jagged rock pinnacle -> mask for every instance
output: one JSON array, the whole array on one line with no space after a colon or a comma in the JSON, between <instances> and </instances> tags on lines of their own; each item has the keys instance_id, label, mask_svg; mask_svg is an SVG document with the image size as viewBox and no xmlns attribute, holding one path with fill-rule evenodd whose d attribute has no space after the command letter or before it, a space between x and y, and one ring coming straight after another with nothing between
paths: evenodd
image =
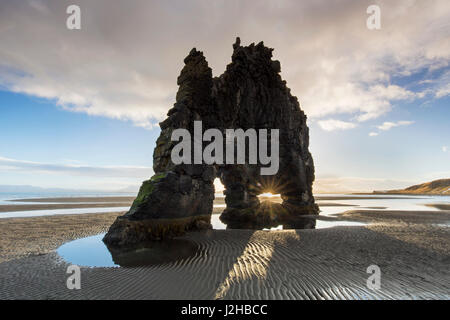
<instances>
[{"instance_id":1,"label":"jagged rock pinnacle","mask_svg":"<svg viewBox=\"0 0 450 320\"><path fill-rule=\"evenodd\" d=\"M314 180L314 165L309 149L309 135L305 116L296 97L292 95L280 75L280 62L272 59L272 50L260 42L256 45L242 46L239 36L233 46L232 61L221 76L214 78L203 53L194 47L184 60L185 64L177 80L179 86L174 107L169 110L167 119L160 123L162 131L157 141L153 156L154 177L144 182L129 212L115 221L104 238L106 244L121 245L176 236L190 230L209 228L214 196L213 180L218 176L225 187L225 201L227 206L220 219L235 225L247 226L250 220L256 225L275 223L305 214L318 214L312 191L312 184ZM228 128L253 129L279 129L279 170L274 176L261 176L260 165L226 165L186 164L175 165L171 160L171 152L174 146L171 137L172 131L181 127L193 133L193 124L197 119L202 121L203 129L216 128L223 132ZM260 205L257 195L268 191L281 194L284 203L267 210L267 206Z\"/></svg>"}]
</instances>

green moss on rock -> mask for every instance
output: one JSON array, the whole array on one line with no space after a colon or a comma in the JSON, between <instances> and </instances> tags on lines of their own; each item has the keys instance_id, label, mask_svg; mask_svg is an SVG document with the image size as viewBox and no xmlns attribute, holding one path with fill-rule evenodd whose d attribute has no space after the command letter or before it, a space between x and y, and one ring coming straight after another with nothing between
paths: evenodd
<instances>
[{"instance_id":1,"label":"green moss on rock","mask_svg":"<svg viewBox=\"0 0 450 320\"><path fill-rule=\"evenodd\" d=\"M150 180L150 181L155 182L156 182L167 176L167 173L158 173L160 174L155 174Z\"/></svg>"},{"instance_id":2,"label":"green moss on rock","mask_svg":"<svg viewBox=\"0 0 450 320\"><path fill-rule=\"evenodd\" d=\"M152 178L143 182L141 187L140 188L139 192L132 205L130 211L133 211L148 198L149 194L150 196L154 190L155 186L155 183L164 178L168 174L164 173L158 173L160 174L155 174Z\"/></svg>"}]
</instances>

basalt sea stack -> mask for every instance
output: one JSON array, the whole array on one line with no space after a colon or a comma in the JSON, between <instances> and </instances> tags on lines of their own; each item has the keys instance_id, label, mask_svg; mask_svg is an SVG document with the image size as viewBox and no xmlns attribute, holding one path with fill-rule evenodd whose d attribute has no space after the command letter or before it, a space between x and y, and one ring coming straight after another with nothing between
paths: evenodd
<instances>
[{"instance_id":1,"label":"basalt sea stack","mask_svg":"<svg viewBox=\"0 0 450 320\"><path fill-rule=\"evenodd\" d=\"M218 176L224 186L226 207L220 219L235 226L262 225L287 222L289 226L299 216L319 213L312 192L312 184L314 180L314 166L312 156L308 150L309 134L305 116L296 97L291 95L290 90L280 76L280 62L272 60L272 49L265 47L263 43L241 46L238 37L233 47L232 61L221 76L214 78L203 53L193 48L185 59L185 63L177 82L179 86L174 107L169 110L167 119L160 123L161 131L153 156L153 166L155 174L151 179L143 182L137 197L129 211L114 222L103 240L109 245L123 245L178 236L186 231L211 228L210 217L213 209L214 191L213 181ZM279 129L279 169L276 175L264 176L260 174L261 164L222 165L192 164L175 165L171 160L171 152L176 142L171 141L172 132L179 128L188 129L192 137L196 120L202 121L203 131L213 127L223 131L230 128L253 129ZM280 205L260 203L257 195L265 192L280 193L284 202Z\"/></svg>"}]
</instances>

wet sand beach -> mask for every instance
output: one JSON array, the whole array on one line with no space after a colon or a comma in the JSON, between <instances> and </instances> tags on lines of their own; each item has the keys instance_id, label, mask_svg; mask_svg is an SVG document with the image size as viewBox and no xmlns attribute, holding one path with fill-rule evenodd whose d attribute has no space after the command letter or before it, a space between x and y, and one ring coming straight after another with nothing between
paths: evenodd
<instances>
[{"instance_id":1,"label":"wet sand beach","mask_svg":"<svg viewBox=\"0 0 450 320\"><path fill-rule=\"evenodd\" d=\"M426 206L427 206L439 209L440 210L450 210L450 204L434 203L436 204L426 204Z\"/></svg>"},{"instance_id":2,"label":"wet sand beach","mask_svg":"<svg viewBox=\"0 0 450 320\"><path fill-rule=\"evenodd\" d=\"M55 250L62 244L75 239L105 232L119 213L108 213L0 219L2 234L0 242L0 299L244 299L450 299L450 233L448 227L450 220L450 211L442 210L437 211L363 210L356 209L321 219L348 220L366 222L367 226L336 227L323 229L262 231L250 230L212 230L190 233L181 238L195 243L198 247L197 253L191 257L162 265L127 268L81 268L81 290L70 290L66 289L67 268L70 263L59 257ZM365 285L369 276L366 272L367 266L377 264L382 272L380 290L371 290Z\"/></svg>"},{"instance_id":3,"label":"wet sand beach","mask_svg":"<svg viewBox=\"0 0 450 320\"><path fill-rule=\"evenodd\" d=\"M130 207L135 197L114 197L72 197L50 198L16 199L5 201L6 204L0 205L0 212L12 212L27 211L46 210L69 209L96 208L123 207Z\"/></svg>"},{"instance_id":4,"label":"wet sand beach","mask_svg":"<svg viewBox=\"0 0 450 320\"><path fill-rule=\"evenodd\" d=\"M115 203L113 202L122 203L129 203L131 204L135 197L123 196L110 196L106 197L70 197L48 198L40 198L22 199L18 199L8 200L11 202L27 202L40 203L38 202L47 203L105 203Z\"/></svg>"},{"instance_id":5,"label":"wet sand beach","mask_svg":"<svg viewBox=\"0 0 450 320\"><path fill-rule=\"evenodd\" d=\"M0 228L2 235L0 239L0 263L21 257L46 254L51 252L64 243L78 238L105 232L113 222L117 216L125 212L119 213L103 213L74 215L55 215L39 217L15 218L8 218L0 219Z\"/></svg>"},{"instance_id":6,"label":"wet sand beach","mask_svg":"<svg viewBox=\"0 0 450 320\"><path fill-rule=\"evenodd\" d=\"M90 203L92 204L84 203L75 203L71 204L67 203L55 204L43 204L21 205L0 205L0 212L11 212L26 211L45 210L68 209L94 208L98 208L121 207L128 207L132 204L127 202L121 203L117 203L111 202L113 203Z\"/></svg>"}]
</instances>

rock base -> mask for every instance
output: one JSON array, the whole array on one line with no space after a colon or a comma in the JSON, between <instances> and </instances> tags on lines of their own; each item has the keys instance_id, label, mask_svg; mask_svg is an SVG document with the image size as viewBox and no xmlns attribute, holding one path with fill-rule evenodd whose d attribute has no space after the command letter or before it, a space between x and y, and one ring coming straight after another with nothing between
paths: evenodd
<instances>
[{"instance_id":1,"label":"rock base","mask_svg":"<svg viewBox=\"0 0 450 320\"><path fill-rule=\"evenodd\" d=\"M195 231L211 229L210 216L206 215L207 216L198 216L173 219L157 219L135 220L129 220L126 216L118 217L102 240L110 246L124 246L136 244L149 241L168 239L183 235L188 231Z\"/></svg>"},{"instance_id":2,"label":"rock base","mask_svg":"<svg viewBox=\"0 0 450 320\"><path fill-rule=\"evenodd\" d=\"M308 216L314 216L319 214L319 207L315 204L304 206L298 206L287 203L280 204L267 201L265 201L255 207L242 209L238 208L226 208L220 217L220 220L226 224L228 228L235 229L257 229L270 228L282 225L291 228L303 229L308 228L313 228L315 225L315 219L311 217L311 221L307 220Z\"/></svg>"}]
</instances>

